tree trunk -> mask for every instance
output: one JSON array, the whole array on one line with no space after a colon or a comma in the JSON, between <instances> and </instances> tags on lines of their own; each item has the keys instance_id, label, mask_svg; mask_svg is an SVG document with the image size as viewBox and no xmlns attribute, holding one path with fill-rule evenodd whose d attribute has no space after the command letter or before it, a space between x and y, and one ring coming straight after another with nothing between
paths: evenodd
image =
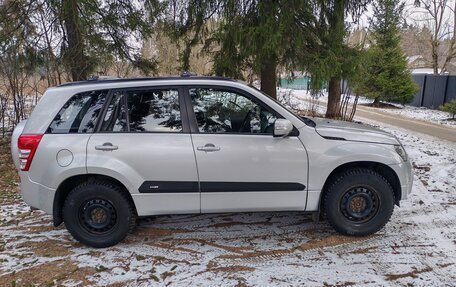
<instances>
[{"instance_id":1,"label":"tree trunk","mask_svg":"<svg viewBox=\"0 0 456 287\"><path fill-rule=\"evenodd\" d=\"M334 119L339 117L339 109L341 94L340 79L336 78L331 78L329 82L328 91L328 101L326 115L327 118L332 118Z\"/></svg>"},{"instance_id":2,"label":"tree trunk","mask_svg":"<svg viewBox=\"0 0 456 287\"><path fill-rule=\"evenodd\" d=\"M86 80L89 72L89 64L84 54L84 46L82 33L81 31L77 0L62 0L63 14L63 20L66 32L67 42L66 50L64 54L65 63L69 69L73 81Z\"/></svg>"},{"instance_id":3,"label":"tree trunk","mask_svg":"<svg viewBox=\"0 0 456 287\"><path fill-rule=\"evenodd\" d=\"M277 62L275 59L271 58L264 63L262 68L260 77L262 78L260 79L261 85L261 90L272 98L277 99L277 89L276 91L277 77L276 70L277 66Z\"/></svg>"},{"instance_id":4,"label":"tree trunk","mask_svg":"<svg viewBox=\"0 0 456 287\"><path fill-rule=\"evenodd\" d=\"M432 57L433 73L437 75L439 73L438 64L439 66L438 59L438 47L439 45L438 40L434 40L432 44Z\"/></svg>"},{"instance_id":5,"label":"tree trunk","mask_svg":"<svg viewBox=\"0 0 456 287\"><path fill-rule=\"evenodd\" d=\"M374 100L374 102L372 104L373 107L380 107L380 101L379 97L376 97Z\"/></svg>"},{"instance_id":6,"label":"tree trunk","mask_svg":"<svg viewBox=\"0 0 456 287\"><path fill-rule=\"evenodd\" d=\"M5 102L3 98L0 98L1 112L2 130L2 138L6 137L5 136L5 115L6 111L7 101ZM0 97L3 97L3 95L0 95Z\"/></svg>"},{"instance_id":7,"label":"tree trunk","mask_svg":"<svg viewBox=\"0 0 456 287\"><path fill-rule=\"evenodd\" d=\"M345 8L347 4L347 0L334 0L334 6L330 20L330 24L329 39L331 39L329 44L333 53L342 53L343 50L342 47L344 45L345 25L344 19L345 13ZM339 110L341 95L341 78L342 76L340 71L335 71L329 81L328 92L328 101L327 106L326 117L335 119L340 117ZM344 56L341 54L337 55L342 58Z\"/></svg>"}]
</instances>

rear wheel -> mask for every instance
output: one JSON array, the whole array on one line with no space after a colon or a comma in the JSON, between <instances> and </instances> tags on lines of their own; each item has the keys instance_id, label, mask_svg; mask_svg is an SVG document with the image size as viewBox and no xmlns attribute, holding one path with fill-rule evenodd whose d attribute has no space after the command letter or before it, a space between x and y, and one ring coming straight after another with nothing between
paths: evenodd
<instances>
[{"instance_id":1,"label":"rear wheel","mask_svg":"<svg viewBox=\"0 0 456 287\"><path fill-rule=\"evenodd\" d=\"M99 180L94 180L82 184L73 189L66 199L63 208L63 214L64 222L66 227L75 239L86 245L97 248L109 247L116 244L124 239L128 233L134 228L136 220L136 213L133 204L128 197L119 187L111 183Z\"/></svg>"},{"instance_id":2,"label":"rear wheel","mask_svg":"<svg viewBox=\"0 0 456 287\"><path fill-rule=\"evenodd\" d=\"M334 179L325 193L323 200L323 209L331 226L340 233L347 235L363 236L372 234L383 228L390 218L394 208L394 194L391 186L385 178L372 170L358 168L360 169L352 169L341 174Z\"/></svg>"}]
</instances>

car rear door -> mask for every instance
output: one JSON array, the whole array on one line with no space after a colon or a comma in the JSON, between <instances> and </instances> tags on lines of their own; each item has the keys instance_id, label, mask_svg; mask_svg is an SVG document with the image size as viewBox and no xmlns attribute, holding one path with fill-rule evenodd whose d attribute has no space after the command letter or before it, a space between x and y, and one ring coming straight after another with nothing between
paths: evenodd
<instances>
[{"instance_id":1,"label":"car rear door","mask_svg":"<svg viewBox=\"0 0 456 287\"><path fill-rule=\"evenodd\" d=\"M97 132L90 137L87 147L87 170L89 174L101 174L115 178L125 185L131 193L139 215L147 215L168 213L189 213L200 212L200 197L196 164L189 131L186 111L183 107L182 89L174 87L153 87L149 88L120 89L111 91L106 108L98 125Z\"/></svg>"},{"instance_id":2,"label":"car rear door","mask_svg":"<svg viewBox=\"0 0 456 287\"><path fill-rule=\"evenodd\" d=\"M188 87L186 101L192 104L189 110L191 126L193 130L192 137L199 175L201 195L201 212L208 212L282 210L304 210L306 203L307 165L307 154L303 145L297 136L298 131L294 130L293 134L287 137L273 137L273 126L275 119L283 117L251 95L244 91L232 88L203 86Z\"/></svg>"}]
</instances>

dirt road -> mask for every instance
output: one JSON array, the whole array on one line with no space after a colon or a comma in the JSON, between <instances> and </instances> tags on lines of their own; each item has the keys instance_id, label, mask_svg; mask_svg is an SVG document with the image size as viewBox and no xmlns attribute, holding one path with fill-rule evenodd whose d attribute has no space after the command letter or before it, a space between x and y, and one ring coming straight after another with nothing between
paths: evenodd
<instances>
[{"instance_id":1,"label":"dirt road","mask_svg":"<svg viewBox=\"0 0 456 287\"><path fill-rule=\"evenodd\" d=\"M409 130L425 134L453 142L456 142L456 128L436 124L422 121L414 119L409 119L402 117L393 115L380 111L377 109L363 106L359 105L356 112L355 117L363 118L395 126Z\"/></svg>"}]
</instances>

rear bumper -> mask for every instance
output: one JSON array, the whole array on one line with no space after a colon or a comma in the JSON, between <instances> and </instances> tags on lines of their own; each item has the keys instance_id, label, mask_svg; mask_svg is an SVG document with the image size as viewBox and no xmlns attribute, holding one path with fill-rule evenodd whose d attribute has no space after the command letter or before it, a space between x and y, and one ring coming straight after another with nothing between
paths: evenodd
<instances>
[{"instance_id":1,"label":"rear bumper","mask_svg":"<svg viewBox=\"0 0 456 287\"><path fill-rule=\"evenodd\" d=\"M21 180L20 186L22 195L25 202L32 207L39 209L49 214L53 214L53 202L56 190L47 187L35 182L31 180L27 172L19 172Z\"/></svg>"}]
</instances>

